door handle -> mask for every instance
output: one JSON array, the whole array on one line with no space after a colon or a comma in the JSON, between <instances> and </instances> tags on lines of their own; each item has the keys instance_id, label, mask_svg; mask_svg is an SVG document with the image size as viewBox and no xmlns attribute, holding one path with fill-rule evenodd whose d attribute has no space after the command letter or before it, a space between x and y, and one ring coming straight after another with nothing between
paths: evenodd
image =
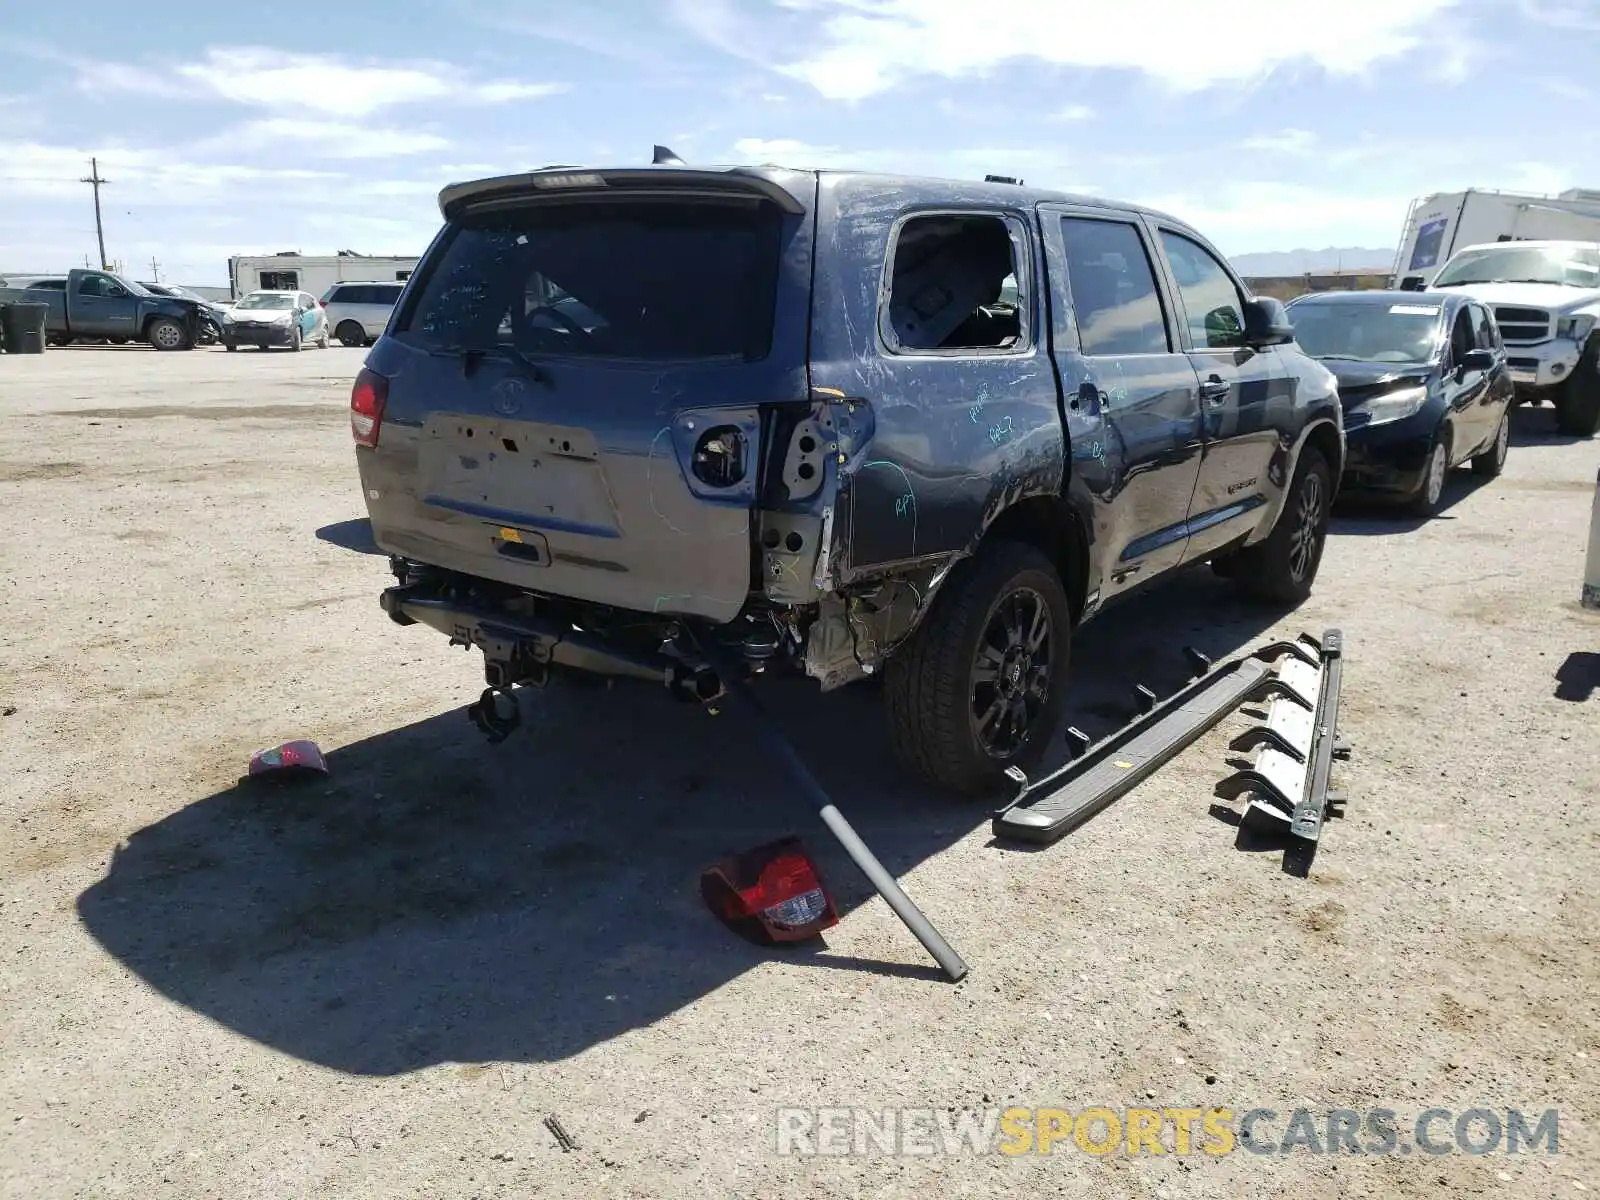
<instances>
[{"instance_id":1,"label":"door handle","mask_svg":"<svg viewBox=\"0 0 1600 1200\"><path fill-rule=\"evenodd\" d=\"M1199 387L1200 396L1205 403L1214 406L1220 405L1226 401L1230 391L1230 385L1218 377L1214 376L1206 380L1202 381Z\"/></svg>"}]
</instances>

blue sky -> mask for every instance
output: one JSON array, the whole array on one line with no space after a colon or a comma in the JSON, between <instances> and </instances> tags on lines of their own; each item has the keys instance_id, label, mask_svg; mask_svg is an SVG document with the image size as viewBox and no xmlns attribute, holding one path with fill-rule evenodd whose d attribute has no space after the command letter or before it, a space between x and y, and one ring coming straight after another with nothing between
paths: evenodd
<instances>
[{"instance_id":1,"label":"blue sky","mask_svg":"<svg viewBox=\"0 0 1600 1200\"><path fill-rule=\"evenodd\" d=\"M1542 192L1600 183L1600 0L1279 0L1271 4L1014 0L987 9L971 0L353 0L310 6L210 3L164 8L98 0L82 5L12 5L0 35L0 270L58 270L95 252L87 159L100 156L109 254L145 278L153 255L165 280L224 284L229 254L279 251L419 253L437 227L436 191L448 181L551 163L644 162L658 140L693 162L770 161L979 177L989 172L1158 206L1192 221L1230 254L1334 245L1394 246L1411 197L1470 185Z\"/></svg>"}]
</instances>

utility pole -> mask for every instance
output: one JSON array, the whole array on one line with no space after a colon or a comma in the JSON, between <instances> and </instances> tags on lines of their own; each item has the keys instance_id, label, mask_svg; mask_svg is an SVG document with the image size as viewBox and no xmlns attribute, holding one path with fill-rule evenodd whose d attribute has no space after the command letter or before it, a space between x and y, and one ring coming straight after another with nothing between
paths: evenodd
<instances>
[{"instance_id":1,"label":"utility pole","mask_svg":"<svg viewBox=\"0 0 1600 1200\"><path fill-rule=\"evenodd\" d=\"M91 177L80 178L80 182L89 183L93 188L97 238L100 258L99 265L101 270L106 268L106 256L100 200L100 187L110 182L98 175L97 159L91 157Z\"/></svg>"},{"instance_id":2,"label":"utility pole","mask_svg":"<svg viewBox=\"0 0 1600 1200\"><path fill-rule=\"evenodd\" d=\"M159 272L159 264L153 254L150 263L152 270L152 282L160 283Z\"/></svg>"}]
</instances>

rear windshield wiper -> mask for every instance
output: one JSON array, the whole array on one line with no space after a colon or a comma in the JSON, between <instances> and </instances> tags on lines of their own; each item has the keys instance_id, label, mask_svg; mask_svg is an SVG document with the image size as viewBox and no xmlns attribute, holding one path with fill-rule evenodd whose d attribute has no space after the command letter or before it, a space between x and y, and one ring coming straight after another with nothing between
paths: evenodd
<instances>
[{"instance_id":1,"label":"rear windshield wiper","mask_svg":"<svg viewBox=\"0 0 1600 1200\"><path fill-rule=\"evenodd\" d=\"M458 343L446 343L430 348L429 353L461 358L463 378L471 378L480 363L486 358L492 357L500 361L514 362L521 367L531 380L553 387L554 379L543 366L514 346L497 345L493 346L469 345Z\"/></svg>"}]
</instances>

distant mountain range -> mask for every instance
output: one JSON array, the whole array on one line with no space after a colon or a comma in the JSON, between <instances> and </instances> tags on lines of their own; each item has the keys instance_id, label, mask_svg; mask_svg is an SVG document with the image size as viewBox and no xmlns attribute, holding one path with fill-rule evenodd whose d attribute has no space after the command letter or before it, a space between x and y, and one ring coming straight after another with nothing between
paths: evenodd
<instances>
[{"instance_id":1,"label":"distant mountain range","mask_svg":"<svg viewBox=\"0 0 1600 1200\"><path fill-rule=\"evenodd\" d=\"M1232 256L1229 261L1241 275L1260 277L1295 275L1325 271L1373 269L1387 271L1392 267L1396 251L1392 248L1348 247L1330 247L1318 250L1302 249L1280 252L1257 252Z\"/></svg>"}]
</instances>

